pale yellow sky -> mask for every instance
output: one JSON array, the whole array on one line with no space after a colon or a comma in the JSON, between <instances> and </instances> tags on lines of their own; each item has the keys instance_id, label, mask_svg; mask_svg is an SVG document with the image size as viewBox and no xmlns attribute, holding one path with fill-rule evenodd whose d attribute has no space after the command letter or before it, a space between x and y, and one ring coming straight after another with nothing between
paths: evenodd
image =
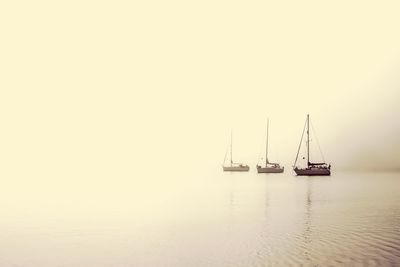
<instances>
[{"instance_id":1,"label":"pale yellow sky","mask_svg":"<svg viewBox=\"0 0 400 267\"><path fill-rule=\"evenodd\" d=\"M177 165L194 170L198 165L219 168L229 140L230 128L234 130L236 159L254 165L264 145L266 118L271 118L271 155L289 167L293 162L306 114L310 113L326 158L335 166L346 167L380 165L387 167L400 166L399 123L398 119L400 40L398 33L400 4L396 1L337 1L333 2L311 1L137 1L13 1L0 4L1 43L0 58L0 121L1 125L0 144L1 170L4 175L19 177L30 175L48 177L107 177L117 175L127 177L140 173L147 174L155 165L172 171Z\"/></svg>"}]
</instances>

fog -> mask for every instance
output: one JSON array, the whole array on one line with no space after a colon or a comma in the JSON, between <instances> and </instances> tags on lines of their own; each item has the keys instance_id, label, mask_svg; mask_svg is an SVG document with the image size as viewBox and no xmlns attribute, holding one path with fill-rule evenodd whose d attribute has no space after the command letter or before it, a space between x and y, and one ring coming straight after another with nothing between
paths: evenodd
<instances>
[{"instance_id":1,"label":"fog","mask_svg":"<svg viewBox=\"0 0 400 267\"><path fill-rule=\"evenodd\" d=\"M139 174L150 175L153 170L175 171L182 168L192 174L203 168L220 168L233 129L235 159L254 166L262 155L265 142L266 120L270 118L270 134L271 160L278 160L288 168L293 164L306 115L310 115L326 160L336 169L393 170L400 167L399 114L399 100L400 38L398 32L400 3L394 2L337 1L333 3L284 1L269 3L262 1L207 1L195 2L175 1L125 2L71 1L62 4L43 1L1 3L2 38L1 61L0 120L1 126L0 151L2 175L15 179L26 177L59 177L67 179L108 179L115 176L130 178Z\"/></svg>"}]
</instances>

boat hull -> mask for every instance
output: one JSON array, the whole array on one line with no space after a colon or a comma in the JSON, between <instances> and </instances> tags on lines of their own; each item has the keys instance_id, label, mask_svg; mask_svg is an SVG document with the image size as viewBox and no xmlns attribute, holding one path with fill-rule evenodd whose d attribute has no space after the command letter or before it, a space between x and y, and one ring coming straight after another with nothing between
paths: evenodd
<instances>
[{"instance_id":1,"label":"boat hull","mask_svg":"<svg viewBox=\"0 0 400 267\"><path fill-rule=\"evenodd\" d=\"M331 172L330 173L330 169L294 169L294 170L298 177L299 176L330 176Z\"/></svg>"},{"instance_id":2,"label":"boat hull","mask_svg":"<svg viewBox=\"0 0 400 267\"><path fill-rule=\"evenodd\" d=\"M258 167L257 170L258 173L282 173L284 172L284 168L280 168L266 167Z\"/></svg>"},{"instance_id":3,"label":"boat hull","mask_svg":"<svg viewBox=\"0 0 400 267\"><path fill-rule=\"evenodd\" d=\"M250 170L249 166L223 166L223 171L238 172L246 172Z\"/></svg>"}]
</instances>

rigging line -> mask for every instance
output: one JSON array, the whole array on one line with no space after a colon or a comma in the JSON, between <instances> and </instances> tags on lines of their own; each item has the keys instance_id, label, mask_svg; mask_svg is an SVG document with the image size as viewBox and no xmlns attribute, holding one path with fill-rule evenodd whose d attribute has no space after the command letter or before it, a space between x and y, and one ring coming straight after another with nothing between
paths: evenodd
<instances>
[{"instance_id":1,"label":"rigging line","mask_svg":"<svg viewBox=\"0 0 400 267\"><path fill-rule=\"evenodd\" d=\"M293 165L294 168L297 162L298 157L302 142L306 126L307 122L307 118L306 120L303 128L303 130L301 138L298 149L295 161Z\"/></svg>"},{"instance_id":2,"label":"rigging line","mask_svg":"<svg viewBox=\"0 0 400 267\"><path fill-rule=\"evenodd\" d=\"M279 149L277 149L275 153L277 161L280 162L280 160L278 159L280 159L279 155L280 155L279 153Z\"/></svg>"},{"instance_id":3,"label":"rigging line","mask_svg":"<svg viewBox=\"0 0 400 267\"><path fill-rule=\"evenodd\" d=\"M268 160L268 146L269 142L268 144L269 138L269 117L267 120L267 131L266 146L266 156L265 161L266 159L266 165L267 165L269 161Z\"/></svg>"},{"instance_id":4,"label":"rigging line","mask_svg":"<svg viewBox=\"0 0 400 267\"><path fill-rule=\"evenodd\" d=\"M263 152L261 148L259 151L258 158L258 160L257 165L261 164L260 163L261 160L262 162L263 158L262 156Z\"/></svg>"},{"instance_id":5,"label":"rigging line","mask_svg":"<svg viewBox=\"0 0 400 267\"><path fill-rule=\"evenodd\" d=\"M316 139L320 154L322 158L324 163L326 162L320 146L320 144L315 130L311 121L311 126L312 130L314 133Z\"/></svg>"},{"instance_id":6,"label":"rigging line","mask_svg":"<svg viewBox=\"0 0 400 267\"><path fill-rule=\"evenodd\" d=\"M228 149L227 147L226 151L223 163L223 167L225 164L228 151Z\"/></svg>"},{"instance_id":7,"label":"rigging line","mask_svg":"<svg viewBox=\"0 0 400 267\"><path fill-rule=\"evenodd\" d=\"M233 140L233 131L231 128L231 136L230 151L230 157L231 167L233 163L233 150L232 146Z\"/></svg>"},{"instance_id":8,"label":"rigging line","mask_svg":"<svg viewBox=\"0 0 400 267\"><path fill-rule=\"evenodd\" d=\"M258 160L257 165L259 165L261 161L261 165L264 159L263 156L262 156L264 152L262 147L259 151ZM265 135L266 137L266 134Z\"/></svg>"}]
</instances>

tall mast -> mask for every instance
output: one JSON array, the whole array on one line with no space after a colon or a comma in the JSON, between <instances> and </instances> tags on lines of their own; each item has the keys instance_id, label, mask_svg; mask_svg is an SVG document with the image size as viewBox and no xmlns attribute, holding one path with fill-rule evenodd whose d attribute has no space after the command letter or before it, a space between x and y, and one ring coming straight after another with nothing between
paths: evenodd
<instances>
[{"instance_id":1,"label":"tall mast","mask_svg":"<svg viewBox=\"0 0 400 267\"><path fill-rule=\"evenodd\" d=\"M230 151L231 165L232 167L233 162L232 155L233 153L232 148L232 144L233 140L232 142L233 138L232 129L231 130L231 147Z\"/></svg>"},{"instance_id":2,"label":"tall mast","mask_svg":"<svg viewBox=\"0 0 400 267\"><path fill-rule=\"evenodd\" d=\"M266 146L266 165L269 163L268 158L268 145L269 129L269 117L267 120L267 131Z\"/></svg>"},{"instance_id":3,"label":"tall mast","mask_svg":"<svg viewBox=\"0 0 400 267\"><path fill-rule=\"evenodd\" d=\"M308 167L310 163L309 156L309 114L307 114L307 165Z\"/></svg>"}]
</instances>

